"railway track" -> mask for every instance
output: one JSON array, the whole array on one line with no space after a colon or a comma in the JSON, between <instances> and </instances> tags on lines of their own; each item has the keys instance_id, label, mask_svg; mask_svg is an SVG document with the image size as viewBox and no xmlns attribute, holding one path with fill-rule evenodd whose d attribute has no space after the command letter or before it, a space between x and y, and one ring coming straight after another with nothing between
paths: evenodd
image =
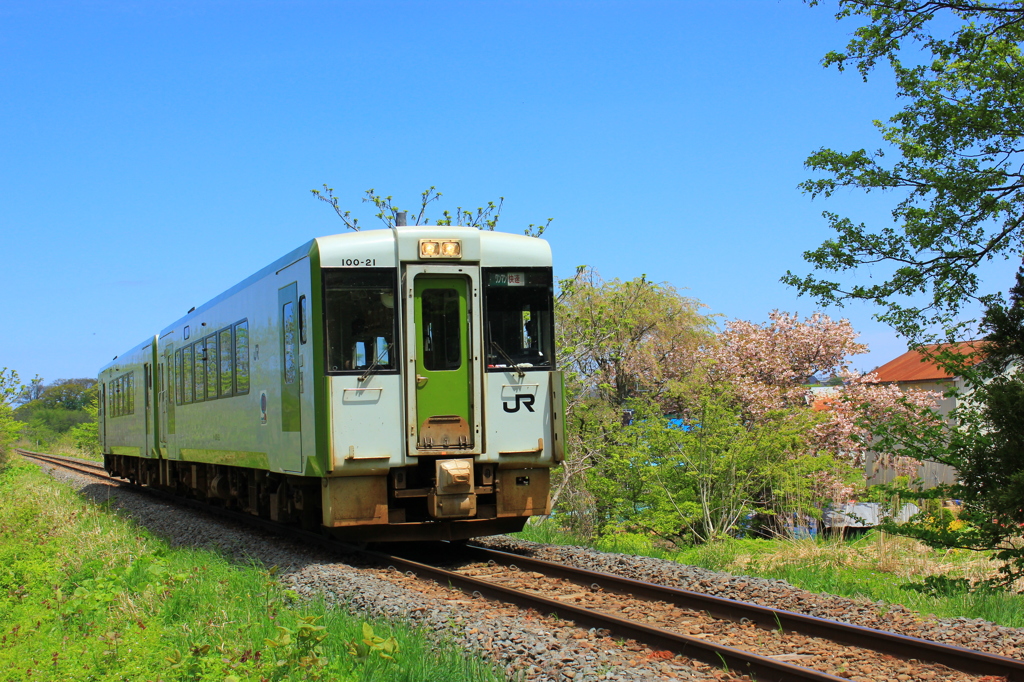
<instances>
[{"instance_id":1,"label":"railway track","mask_svg":"<svg viewBox=\"0 0 1024 682\"><path fill-rule=\"evenodd\" d=\"M1024 681L1024 661L872 629L663 586L479 547L438 547L436 543L426 547L406 549L400 554L359 550L380 565L395 568L405 579L410 574L461 590L471 596L499 600L604 631L616 637L632 639L663 651L679 654L759 680L842 680L851 677L850 669L876 670L876 679L964 679ZM184 500L145 488L139 489L309 543L351 552L353 547L312 533L289 528L193 500ZM23 456L110 480L98 463L22 451Z\"/></svg>"},{"instance_id":2,"label":"railway track","mask_svg":"<svg viewBox=\"0 0 1024 682\"><path fill-rule=\"evenodd\" d=\"M69 457L34 452L17 448L15 452L22 457L55 465L82 473L89 476L103 479L112 482L118 482L111 479L101 463Z\"/></svg>"}]
</instances>

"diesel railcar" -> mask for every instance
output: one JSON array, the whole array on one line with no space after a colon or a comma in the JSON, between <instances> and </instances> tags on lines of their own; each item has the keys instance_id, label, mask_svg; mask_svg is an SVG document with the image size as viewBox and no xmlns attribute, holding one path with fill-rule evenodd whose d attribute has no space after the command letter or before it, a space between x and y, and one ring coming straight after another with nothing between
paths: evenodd
<instances>
[{"instance_id":1,"label":"diesel railcar","mask_svg":"<svg viewBox=\"0 0 1024 682\"><path fill-rule=\"evenodd\" d=\"M550 470L564 458L562 378L555 366L551 252L545 240L456 226L400 226L392 229L354 232L314 239L188 314L100 370L100 432L106 470L113 476L283 522L294 522L352 540L460 539L521 529L530 516L550 512Z\"/></svg>"}]
</instances>

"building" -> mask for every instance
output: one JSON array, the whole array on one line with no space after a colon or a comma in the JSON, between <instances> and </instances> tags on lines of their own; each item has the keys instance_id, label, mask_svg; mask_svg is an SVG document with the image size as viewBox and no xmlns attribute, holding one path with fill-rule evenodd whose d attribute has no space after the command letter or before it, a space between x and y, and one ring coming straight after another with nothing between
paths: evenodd
<instances>
[{"instance_id":1,"label":"building","mask_svg":"<svg viewBox=\"0 0 1024 682\"><path fill-rule=\"evenodd\" d=\"M976 352L984 342L978 341L968 341L954 344L931 344L910 350L874 370L875 380L880 383L894 383L904 390L911 389L924 390L935 394L938 413L946 417L956 406L956 397L944 395L952 389L963 390L964 384L963 379L950 373L936 363L930 356L940 350L949 350L960 355L969 355ZM932 462L926 462L919 467L918 474L927 489L943 483L950 484L955 482L956 472L952 467ZM893 472L881 466L876 460L874 453L868 452L865 461L865 470L868 484L889 483L894 477ZM976 364L981 358L971 358L972 364Z\"/></svg>"}]
</instances>

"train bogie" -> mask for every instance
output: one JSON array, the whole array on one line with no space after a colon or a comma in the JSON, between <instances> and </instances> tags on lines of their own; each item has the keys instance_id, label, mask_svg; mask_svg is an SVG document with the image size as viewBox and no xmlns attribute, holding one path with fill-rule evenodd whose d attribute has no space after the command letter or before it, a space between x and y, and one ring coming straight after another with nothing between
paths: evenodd
<instances>
[{"instance_id":1,"label":"train bogie","mask_svg":"<svg viewBox=\"0 0 1024 682\"><path fill-rule=\"evenodd\" d=\"M147 429L121 433L107 407L101 420L110 472L282 521L301 521L350 538L383 539L462 538L520 528L529 516L548 512L550 468L562 458L561 376L554 368L551 251L543 240L458 227L401 228L317 238L172 324L148 346L131 351L132 368L147 351ZM104 390L109 391L129 359L123 357L100 372ZM135 439L137 454L120 441Z\"/></svg>"}]
</instances>

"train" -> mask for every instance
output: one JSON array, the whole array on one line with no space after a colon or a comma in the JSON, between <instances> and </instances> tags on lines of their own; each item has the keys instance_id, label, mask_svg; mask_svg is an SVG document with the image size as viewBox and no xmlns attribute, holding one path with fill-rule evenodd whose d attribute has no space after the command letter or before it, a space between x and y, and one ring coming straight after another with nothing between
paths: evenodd
<instances>
[{"instance_id":1,"label":"train","mask_svg":"<svg viewBox=\"0 0 1024 682\"><path fill-rule=\"evenodd\" d=\"M358 231L314 238L120 355L99 371L98 423L105 469L113 477L351 541L461 540L520 530L532 515L550 514L551 471L564 459L564 383L555 363L553 275L550 245L543 239L460 226L396 226L387 229Z\"/></svg>"}]
</instances>

